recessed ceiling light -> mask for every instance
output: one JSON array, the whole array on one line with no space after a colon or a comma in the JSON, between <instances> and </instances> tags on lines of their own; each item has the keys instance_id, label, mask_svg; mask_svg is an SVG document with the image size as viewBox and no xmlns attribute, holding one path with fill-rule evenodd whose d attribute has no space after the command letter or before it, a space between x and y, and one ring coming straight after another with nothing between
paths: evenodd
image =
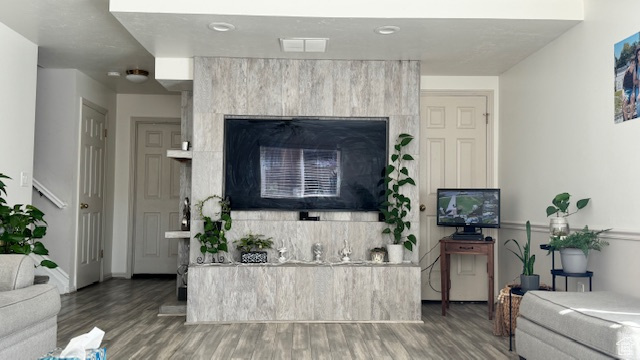
<instances>
[{"instance_id":1,"label":"recessed ceiling light","mask_svg":"<svg viewBox=\"0 0 640 360\"><path fill-rule=\"evenodd\" d=\"M235 26L233 24L222 22L213 22L208 25L209 29L220 32L226 32L235 30Z\"/></svg>"},{"instance_id":2,"label":"recessed ceiling light","mask_svg":"<svg viewBox=\"0 0 640 360\"><path fill-rule=\"evenodd\" d=\"M389 25L387 26L382 26L375 29L374 32L381 35L388 35L393 34L399 31L401 29L397 26L393 26Z\"/></svg>"},{"instance_id":3,"label":"recessed ceiling light","mask_svg":"<svg viewBox=\"0 0 640 360\"><path fill-rule=\"evenodd\" d=\"M121 75L121 73L117 71L109 71L108 73L107 71L107 76L110 77L120 77Z\"/></svg>"}]
</instances>

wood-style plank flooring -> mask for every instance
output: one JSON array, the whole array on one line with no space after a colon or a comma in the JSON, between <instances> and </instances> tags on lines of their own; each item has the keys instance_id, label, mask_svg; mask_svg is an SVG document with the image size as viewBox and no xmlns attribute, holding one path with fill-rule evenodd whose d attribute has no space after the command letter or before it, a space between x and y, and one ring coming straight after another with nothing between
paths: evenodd
<instances>
[{"instance_id":1,"label":"wood-style plank flooring","mask_svg":"<svg viewBox=\"0 0 640 360\"><path fill-rule=\"evenodd\" d=\"M62 295L62 308L58 318L58 346L64 347L72 337L90 331L95 325L106 332L103 345L107 347L107 358L111 360L124 359L358 359L518 359L517 354L508 352L508 337L495 337L492 333L493 326L486 316L486 304L452 304L447 316L441 316L439 303L424 304L422 308L424 324L321 324L289 323L267 324L260 323L209 325L185 325L185 316L158 317L159 306L175 299L175 279L113 279L103 283L90 286L72 294Z\"/></svg>"}]
</instances>

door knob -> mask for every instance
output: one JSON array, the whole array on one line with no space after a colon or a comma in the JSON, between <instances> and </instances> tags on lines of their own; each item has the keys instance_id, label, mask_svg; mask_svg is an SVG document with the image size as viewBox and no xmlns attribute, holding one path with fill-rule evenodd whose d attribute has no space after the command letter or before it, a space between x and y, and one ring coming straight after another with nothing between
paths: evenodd
<instances>
[{"instance_id":1,"label":"door knob","mask_svg":"<svg viewBox=\"0 0 640 360\"><path fill-rule=\"evenodd\" d=\"M85 203L81 203L80 205L80 209L85 209L89 207L89 205Z\"/></svg>"},{"instance_id":2,"label":"door knob","mask_svg":"<svg viewBox=\"0 0 640 360\"><path fill-rule=\"evenodd\" d=\"M422 213L424 211L426 210L426 206L424 204L420 204L419 209Z\"/></svg>"}]
</instances>

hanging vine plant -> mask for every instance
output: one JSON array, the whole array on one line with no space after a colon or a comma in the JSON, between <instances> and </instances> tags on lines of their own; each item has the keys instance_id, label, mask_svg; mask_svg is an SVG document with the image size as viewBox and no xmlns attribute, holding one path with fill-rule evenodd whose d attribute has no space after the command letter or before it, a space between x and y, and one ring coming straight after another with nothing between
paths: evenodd
<instances>
[{"instance_id":1,"label":"hanging vine plant","mask_svg":"<svg viewBox=\"0 0 640 360\"><path fill-rule=\"evenodd\" d=\"M230 212L230 201L217 195L212 195L196 203L195 208L199 216L204 222L203 232L197 233L194 237L199 240L201 244L200 250L203 255L209 254L215 254L228 251L228 242L226 236L226 232L230 230L232 226L232 220ZM215 213L212 217L203 214L203 207L208 200L217 200L220 207L220 211Z\"/></svg>"}]
</instances>

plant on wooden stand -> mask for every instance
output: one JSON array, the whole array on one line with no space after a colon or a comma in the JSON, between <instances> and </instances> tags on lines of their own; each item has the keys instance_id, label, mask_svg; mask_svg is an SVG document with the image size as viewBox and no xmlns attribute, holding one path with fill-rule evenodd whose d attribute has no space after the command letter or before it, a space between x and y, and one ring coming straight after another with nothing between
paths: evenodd
<instances>
[{"instance_id":1,"label":"plant on wooden stand","mask_svg":"<svg viewBox=\"0 0 640 360\"><path fill-rule=\"evenodd\" d=\"M48 255L49 253L43 243L39 240L43 238L46 233L46 222L44 219L44 213L32 205L27 205L17 204L12 207L8 206L6 201L1 195L7 195L6 186L2 179L11 179L0 172L0 253L5 254L21 254L28 255L32 253L39 255ZM49 268L56 268L57 264L50 260L42 260L39 265Z\"/></svg>"},{"instance_id":2,"label":"plant on wooden stand","mask_svg":"<svg viewBox=\"0 0 640 360\"><path fill-rule=\"evenodd\" d=\"M398 138L394 147L394 152L391 156L391 163L386 166L384 180L386 187L385 193L387 200L383 202L380 209L388 226L383 230L383 234L389 234L392 238L394 245L403 245L407 249L412 251L417 242L415 235L411 234L405 235L405 232L411 230L411 222L406 220L406 218L411 210L411 199L401 192L401 188L406 185L411 185L415 186L415 182L409 175L408 169L404 165L404 161L411 161L415 159L409 154L404 153L403 149L415 138L411 135L403 133L398 135ZM400 246L400 260L398 261L396 257L398 250L388 247L389 257L389 262L402 262L402 247Z\"/></svg>"},{"instance_id":3,"label":"plant on wooden stand","mask_svg":"<svg viewBox=\"0 0 640 360\"><path fill-rule=\"evenodd\" d=\"M225 232L230 230L232 226L232 221L230 213L230 203L228 199L224 199L217 195L212 195L195 204L195 208L200 217L204 221L203 228L203 232L195 234L195 238L199 240L201 244L200 250L203 255L210 254L217 254L228 251L228 243ZM214 218L203 215L203 208L206 202L213 199L217 199L220 207L220 211L214 213ZM219 257L218 261L222 262L224 260ZM203 257L201 262L205 262Z\"/></svg>"},{"instance_id":4,"label":"plant on wooden stand","mask_svg":"<svg viewBox=\"0 0 640 360\"><path fill-rule=\"evenodd\" d=\"M516 239L510 239L505 241L504 245L507 245L510 241L516 244L518 251L518 253L511 249L507 249L519 258L523 265L523 269L521 275L520 274L521 287L523 291L534 290L539 290L539 275L535 274L534 272L535 254L531 254L531 230L530 221L526 221L526 231L527 241L522 247Z\"/></svg>"}]
</instances>

